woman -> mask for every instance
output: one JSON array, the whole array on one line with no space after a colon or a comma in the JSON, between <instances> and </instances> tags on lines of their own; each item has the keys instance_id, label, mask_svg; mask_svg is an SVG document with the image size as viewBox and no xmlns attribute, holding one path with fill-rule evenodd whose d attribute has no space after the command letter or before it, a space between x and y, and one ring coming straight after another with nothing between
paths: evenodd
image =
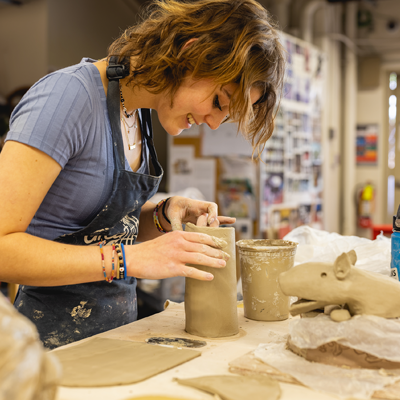
<instances>
[{"instance_id":1,"label":"woman","mask_svg":"<svg viewBox=\"0 0 400 400\"><path fill-rule=\"evenodd\" d=\"M46 347L53 348L132 322L137 318L136 295L136 278L159 279L175 276L185 276L202 280L212 280L212 275L185 265L201 264L217 268L225 267L227 256L210 236L182 231L182 223L190 222L213 226L234 222L231 218L218 216L216 204L174 197L155 205L148 201L157 190L162 174L152 142L150 109L156 110L161 124L168 134L175 135L194 124L206 123L214 130L227 118L236 122L255 149L261 149L273 131L273 115L281 86L284 67L283 50L266 11L253 0L201 0L194 3L164 0L153 4L142 23L129 29L111 45L107 59L96 61L84 58L81 63L45 76L30 89L13 112L7 140L0 157L0 196L3 200L0 212L0 253L2 262L0 281L19 283L20 287L15 303L18 310L34 322ZM153 169L150 173L149 158Z\"/></svg>"}]
</instances>

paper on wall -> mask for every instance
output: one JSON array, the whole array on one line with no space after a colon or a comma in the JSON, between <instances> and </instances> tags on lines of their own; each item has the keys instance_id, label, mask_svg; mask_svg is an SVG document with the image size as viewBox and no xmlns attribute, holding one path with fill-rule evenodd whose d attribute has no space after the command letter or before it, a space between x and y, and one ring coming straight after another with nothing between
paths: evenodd
<instances>
[{"instance_id":1,"label":"paper on wall","mask_svg":"<svg viewBox=\"0 0 400 400\"><path fill-rule=\"evenodd\" d=\"M171 146L169 156L169 192L177 192L186 188L192 185L193 172L194 164L194 146L185 146Z\"/></svg>"},{"instance_id":2,"label":"paper on wall","mask_svg":"<svg viewBox=\"0 0 400 400\"><path fill-rule=\"evenodd\" d=\"M216 159L194 159L193 180L191 186L198 188L205 197L207 201L211 201L215 202L216 197L215 193L216 181Z\"/></svg>"},{"instance_id":3,"label":"paper on wall","mask_svg":"<svg viewBox=\"0 0 400 400\"><path fill-rule=\"evenodd\" d=\"M228 155L230 156L235 155L252 156L252 145L242 136L240 132L238 134L236 124L231 123L227 123L221 125L218 129L212 130L206 125L204 123L202 141L202 156L224 156Z\"/></svg>"},{"instance_id":4,"label":"paper on wall","mask_svg":"<svg viewBox=\"0 0 400 400\"><path fill-rule=\"evenodd\" d=\"M207 201L215 201L216 159L196 159L195 156L194 146L177 145L177 146L170 146L169 179L169 192L178 192L186 189L190 187L195 187L201 192Z\"/></svg>"}]
</instances>

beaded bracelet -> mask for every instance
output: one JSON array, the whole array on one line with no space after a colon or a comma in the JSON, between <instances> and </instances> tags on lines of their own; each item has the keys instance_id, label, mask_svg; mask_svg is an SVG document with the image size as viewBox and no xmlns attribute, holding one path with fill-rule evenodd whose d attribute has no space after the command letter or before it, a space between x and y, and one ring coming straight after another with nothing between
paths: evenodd
<instances>
[{"instance_id":1,"label":"beaded bracelet","mask_svg":"<svg viewBox=\"0 0 400 400\"><path fill-rule=\"evenodd\" d=\"M111 283L115 277L116 279L116 276L114 276L115 266L115 244L112 244L112 266L111 279Z\"/></svg>"},{"instance_id":2,"label":"beaded bracelet","mask_svg":"<svg viewBox=\"0 0 400 400\"><path fill-rule=\"evenodd\" d=\"M159 221L158 213L160 208L168 199L163 199L157 204L153 212L153 220L155 225L158 230L159 231L163 233L168 233L161 225Z\"/></svg>"},{"instance_id":3,"label":"beaded bracelet","mask_svg":"<svg viewBox=\"0 0 400 400\"><path fill-rule=\"evenodd\" d=\"M115 245L117 254L118 262L118 268L117 272L116 279L124 279L124 265L122 252L120 244L117 244Z\"/></svg>"},{"instance_id":4,"label":"beaded bracelet","mask_svg":"<svg viewBox=\"0 0 400 400\"><path fill-rule=\"evenodd\" d=\"M124 278L122 279L126 280L127 278L127 267L126 269L127 263L126 265L125 250L124 245L125 244L121 243L121 247L123 256L124 268Z\"/></svg>"},{"instance_id":5,"label":"beaded bracelet","mask_svg":"<svg viewBox=\"0 0 400 400\"><path fill-rule=\"evenodd\" d=\"M112 274L110 278L108 277L107 276L105 268L105 259L103 250L103 246L107 243L104 241L98 244L100 248L101 258L102 267L104 278L107 282L111 283L113 279L112 276Z\"/></svg>"}]
</instances>

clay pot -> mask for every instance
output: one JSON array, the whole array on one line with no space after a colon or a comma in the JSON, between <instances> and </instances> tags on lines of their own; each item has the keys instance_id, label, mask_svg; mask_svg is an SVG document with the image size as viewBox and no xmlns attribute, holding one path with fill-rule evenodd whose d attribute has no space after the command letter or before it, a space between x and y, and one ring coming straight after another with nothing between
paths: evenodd
<instances>
[{"instance_id":1,"label":"clay pot","mask_svg":"<svg viewBox=\"0 0 400 400\"><path fill-rule=\"evenodd\" d=\"M243 294L244 316L250 319L262 321L278 321L287 319L289 315L289 297L283 294L279 284L278 278L281 273L286 271L293 267L297 243L285 240L267 239L249 239L236 242L239 250L239 258L241 274Z\"/></svg>"}]
</instances>

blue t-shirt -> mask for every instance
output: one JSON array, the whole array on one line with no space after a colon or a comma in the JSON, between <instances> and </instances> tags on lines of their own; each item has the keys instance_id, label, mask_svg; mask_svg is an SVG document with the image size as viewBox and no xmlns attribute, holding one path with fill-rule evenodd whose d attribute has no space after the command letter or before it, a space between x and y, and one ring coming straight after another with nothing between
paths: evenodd
<instances>
[{"instance_id":1,"label":"blue t-shirt","mask_svg":"<svg viewBox=\"0 0 400 400\"><path fill-rule=\"evenodd\" d=\"M40 237L52 240L61 235L71 233L84 227L97 215L111 195L114 169L111 128L106 105L106 98L99 71L93 64L94 60L85 58L78 64L52 73L44 77L31 87L14 110L10 122L10 129L5 140L13 140L41 150L60 164L62 170L49 190L27 229L27 233ZM137 173L149 173L147 146L142 145L142 163ZM125 158L125 169L132 171L128 162Z\"/></svg>"}]
</instances>

